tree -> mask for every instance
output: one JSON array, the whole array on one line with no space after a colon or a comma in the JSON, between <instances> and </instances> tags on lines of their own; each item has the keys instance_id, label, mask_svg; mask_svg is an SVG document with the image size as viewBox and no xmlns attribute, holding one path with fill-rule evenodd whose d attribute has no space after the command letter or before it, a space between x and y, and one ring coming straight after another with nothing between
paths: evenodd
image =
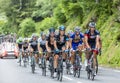
<instances>
[{"instance_id":1,"label":"tree","mask_svg":"<svg viewBox=\"0 0 120 83\"><path fill-rule=\"evenodd\" d=\"M35 33L35 22L30 18L26 18L28 19L23 20L19 26L20 27L19 34L20 35L22 35L24 37L30 36L34 31Z\"/></svg>"}]
</instances>

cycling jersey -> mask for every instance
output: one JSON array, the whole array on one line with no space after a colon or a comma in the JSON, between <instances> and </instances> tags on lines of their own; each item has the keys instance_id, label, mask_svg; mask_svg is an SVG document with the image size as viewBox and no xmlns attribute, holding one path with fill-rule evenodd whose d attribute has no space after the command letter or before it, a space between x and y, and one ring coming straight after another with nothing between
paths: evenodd
<instances>
[{"instance_id":1,"label":"cycling jersey","mask_svg":"<svg viewBox=\"0 0 120 83\"><path fill-rule=\"evenodd\" d=\"M37 45L38 47L38 41L37 40L33 41L35 40L30 40L30 42L29 42L31 47L33 50L34 51L38 51Z\"/></svg>"},{"instance_id":2,"label":"cycling jersey","mask_svg":"<svg viewBox=\"0 0 120 83\"><path fill-rule=\"evenodd\" d=\"M47 37L47 41L48 41L48 47L50 47L52 51L55 50L54 43L52 42L53 44L52 45L50 40L50 36ZM54 40L56 40L54 39ZM54 37L55 38L55 37Z\"/></svg>"},{"instance_id":3,"label":"cycling jersey","mask_svg":"<svg viewBox=\"0 0 120 83\"><path fill-rule=\"evenodd\" d=\"M41 48L42 48L43 51L46 51L46 45L45 47L46 43L46 39L44 40L41 39L43 38L39 38L38 40L38 44L39 43Z\"/></svg>"},{"instance_id":4,"label":"cycling jersey","mask_svg":"<svg viewBox=\"0 0 120 83\"><path fill-rule=\"evenodd\" d=\"M23 42L23 50L24 50L28 49L28 45L30 45L26 42Z\"/></svg>"},{"instance_id":5,"label":"cycling jersey","mask_svg":"<svg viewBox=\"0 0 120 83\"><path fill-rule=\"evenodd\" d=\"M61 50L62 50L62 47L65 46L66 42L67 40L68 42L68 38L65 34L61 39L59 34L58 36L57 34L56 38L57 44L58 49Z\"/></svg>"},{"instance_id":6,"label":"cycling jersey","mask_svg":"<svg viewBox=\"0 0 120 83\"><path fill-rule=\"evenodd\" d=\"M18 48L21 49L22 49L23 42L19 40L17 40Z\"/></svg>"},{"instance_id":7,"label":"cycling jersey","mask_svg":"<svg viewBox=\"0 0 120 83\"><path fill-rule=\"evenodd\" d=\"M96 39L97 35L100 35L99 31L95 30L93 36L90 32L90 30L88 30L85 32L85 36L89 37L88 38L88 44L89 44L91 48L95 48L96 44Z\"/></svg>"},{"instance_id":8,"label":"cycling jersey","mask_svg":"<svg viewBox=\"0 0 120 83\"><path fill-rule=\"evenodd\" d=\"M75 32L71 37L72 41L72 49L75 50L76 50L78 46L83 44L83 41L82 40L84 37L83 33L81 33L77 36L76 36Z\"/></svg>"}]
</instances>

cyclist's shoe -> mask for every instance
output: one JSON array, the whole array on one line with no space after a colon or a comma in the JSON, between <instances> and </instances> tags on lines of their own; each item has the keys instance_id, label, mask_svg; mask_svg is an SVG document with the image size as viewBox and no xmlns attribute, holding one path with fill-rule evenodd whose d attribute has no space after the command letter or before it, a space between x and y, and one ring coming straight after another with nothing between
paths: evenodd
<instances>
[{"instance_id":1,"label":"cyclist's shoe","mask_svg":"<svg viewBox=\"0 0 120 83\"><path fill-rule=\"evenodd\" d=\"M54 78L58 77L57 76L57 72L54 72Z\"/></svg>"},{"instance_id":2,"label":"cyclist's shoe","mask_svg":"<svg viewBox=\"0 0 120 83\"><path fill-rule=\"evenodd\" d=\"M97 75L95 70L94 72L94 76L96 76Z\"/></svg>"},{"instance_id":3,"label":"cyclist's shoe","mask_svg":"<svg viewBox=\"0 0 120 83\"><path fill-rule=\"evenodd\" d=\"M73 74L73 65L71 65L70 72L70 74Z\"/></svg>"}]
</instances>

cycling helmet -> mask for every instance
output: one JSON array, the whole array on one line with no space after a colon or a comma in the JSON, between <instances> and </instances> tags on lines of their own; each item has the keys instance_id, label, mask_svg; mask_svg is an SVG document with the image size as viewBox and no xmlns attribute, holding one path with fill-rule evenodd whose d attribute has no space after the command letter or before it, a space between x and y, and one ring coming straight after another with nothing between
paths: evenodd
<instances>
[{"instance_id":1,"label":"cycling helmet","mask_svg":"<svg viewBox=\"0 0 120 83\"><path fill-rule=\"evenodd\" d=\"M80 32L80 27L76 26L74 30L76 32Z\"/></svg>"},{"instance_id":2,"label":"cycling helmet","mask_svg":"<svg viewBox=\"0 0 120 83\"><path fill-rule=\"evenodd\" d=\"M34 32L32 35L32 38L37 37L37 36Z\"/></svg>"},{"instance_id":3,"label":"cycling helmet","mask_svg":"<svg viewBox=\"0 0 120 83\"><path fill-rule=\"evenodd\" d=\"M65 31L63 30L65 30L65 26L61 25L59 28L59 30Z\"/></svg>"},{"instance_id":4,"label":"cycling helmet","mask_svg":"<svg viewBox=\"0 0 120 83\"><path fill-rule=\"evenodd\" d=\"M49 33L55 32L55 29L54 28L50 28L49 31Z\"/></svg>"},{"instance_id":5,"label":"cycling helmet","mask_svg":"<svg viewBox=\"0 0 120 83\"><path fill-rule=\"evenodd\" d=\"M28 39L26 38L24 38L24 42L28 42Z\"/></svg>"},{"instance_id":6,"label":"cycling helmet","mask_svg":"<svg viewBox=\"0 0 120 83\"><path fill-rule=\"evenodd\" d=\"M94 22L90 22L89 25L89 27L95 28L96 27L96 23Z\"/></svg>"},{"instance_id":7,"label":"cycling helmet","mask_svg":"<svg viewBox=\"0 0 120 83\"><path fill-rule=\"evenodd\" d=\"M40 36L46 36L46 35L43 31L42 33L41 31Z\"/></svg>"},{"instance_id":8,"label":"cycling helmet","mask_svg":"<svg viewBox=\"0 0 120 83\"><path fill-rule=\"evenodd\" d=\"M20 41L18 42L20 42L24 41L23 40L22 36L21 38L20 36L18 40Z\"/></svg>"}]
</instances>

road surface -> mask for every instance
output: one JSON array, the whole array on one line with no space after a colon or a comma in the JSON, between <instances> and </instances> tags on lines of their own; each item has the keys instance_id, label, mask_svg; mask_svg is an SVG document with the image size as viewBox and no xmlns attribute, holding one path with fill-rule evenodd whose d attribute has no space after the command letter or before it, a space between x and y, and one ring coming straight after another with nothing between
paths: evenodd
<instances>
[{"instance_id":1,"label":"road surface","mask_svg":"<svg viewBox=\"0 0 120 83\"><path fill-rule=\"evenodd\" d=\"M18 64L16 59L0 59L0 83L60 83L62 82L57 81L57 79L53 79L51 78L50 77L49 71L47 71L47 75L46 77L41 75L41 69L37 67L34 75L33 73L32 75L31 70L30 66L26 66L28 67L26 68L22 66L20 67ZM87 79L87 75L85 71L84 70L83 68L81 72L81 77L79 78L73 77L73 75L66 75L65 71L64 74L62 83L114 83L120 83L120 71L118 70L109 69L105 68L99 68L99 71L97 76L96 76L94 81L89 80Z\"/></svg>"}]
</instances>

